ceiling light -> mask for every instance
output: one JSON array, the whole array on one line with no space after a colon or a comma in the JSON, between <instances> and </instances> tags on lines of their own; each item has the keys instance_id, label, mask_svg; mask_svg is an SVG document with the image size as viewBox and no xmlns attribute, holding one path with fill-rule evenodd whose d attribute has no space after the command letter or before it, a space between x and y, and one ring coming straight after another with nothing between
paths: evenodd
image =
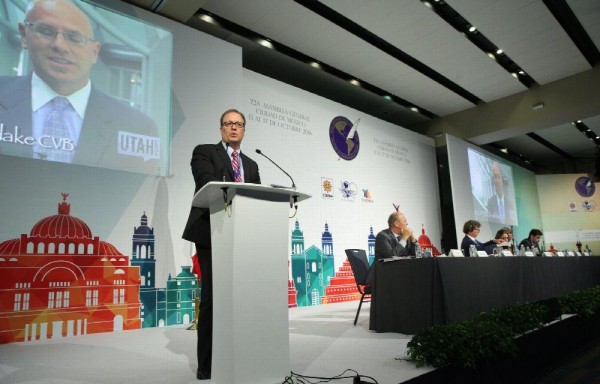
<instances>
[{"instance_id":1,"label":"ceiling light","mask_svg":"<svg viewBox=\"0 0 600 384\"><path fill-rule=\"evenodd\" d=\"M508 153L508 149L506 148L501 148L500 151L507 154Z\"/></svg>"},{"instance_id":2,"label":"ceiling light","mask_svg":"<svg viewBox=\"0 0 600 384\"><path fill-rule=\"evenodd\" d=\"M469 32L473 33L477 30L475 26L470 26L468 30Z\"/></svg>"},{"instance_id":3,"label":"ceiling light","mask_svg":"<svg viewBox=\"0 0 600 384\"><path fill-rule=\"evenodd\" d=\"M383 96L384 99L392 101L390 100L392 100L392 96L388 95Z\"/></svg>"},{"instance_id":4,"label":"ceiling light","mask_svg":"<svg viewBox=\"0 0 600 384\"><path fill-rule=\"evenodd\" d=\"M321 69L321 65L317 62L313 61L314 62L310 62L310 66L315 67L313 68Z\"/></svg>"},{"instance_id":5,"label":"ceiling light","mask_svg":"<svg viewBox=\"0 0 600 384\"><path fill-rule=\"evenodd\" d=\"M582 123L582 121L581 120L577 120L576 123Z\"/></svg>"},{"instance_id":6,"label":"ceiling light","mask_svg":"<svg viewBox=\"0 0 600 384\"><path fill-rule=\"evenodd\" d=\"M359 81L355 79L351 79L349 82L354 85L359 86L360 86L360 82Z\"/></svg>"},{"instance_id":7,"label":"ceiling light","mask_svg":"<svg viewBox=\"0 0 600 384\"><path fill-rule=\"evenodd\" d=\"M496 59L493 53L489 52L491 53L487 53L487 54L490 58L495 60Z\"/></svg>"},{"instance_id":8,"label":"ceiling light","mask_svg":"<svg viewBox=\"0 0 600 384\"><path fill-rule=\"evenodd\" d=\"M498 49L496 52L496 54L500 55L501 53L502 55L503 51L502 49Z\"/></svg>"},{"instance_id":9,"label":"ceiling light","mask_svg":"<svg viewBox=\"0 0 600 384\"><path fill-rule=\"evenodd\" d=\"M534 110L543 109L545 105L544 102L539 102L534 104L533 104L531 108L533 109L531 110Z\"/></svg>"},{"instance_id":10,"label":"ceiling light","mask_svg":"<svg viewBox=\"0 0 600 384\"><path fill-rule=\"evenodd\" d=\"M432 6L430 2L428 1L423 1L423 4L429 8L432 8Z\"/></svg>"},{"instance_id":11,"label":"ceiling light","mask_svg":"<svg viewBox=\"0 0 600 384\"><path fill-rule=\"evenodd\" d=\"M510 74L515 78L518 78L518 74L513 72L513 73Z\"/></svg>"},{"instance_id":12,"label":"ceiling light","mask_svg":"<svg viewBox=\"0 0 600 384\"><path fill-rule=\"evenodd\" d=\"M216 20L211 16L207 14L201 14L198 18L206 22L213 24L217 24Z\"/></svg>"},{"instance_id":13,"label":"ceiling light","mask_svg":"<svg viewBox=\"0 0 600 384\"><path fill-rule=\"evenodd\" d=\"M273 48L273 44L267 39L259 39L258 43L261 45L271 49Z\"/></svg>"},{"instance_id":14,"label":"ceiling light","mask_svg":"<svg viewBox=\"0 0 600 384\"><path fill-rule=\"evenodd\" d=\"M412 112L417 112L418 114L419 110L417 107L411 107L410 110L414 111Z\"/></svg>"}]
</instances>

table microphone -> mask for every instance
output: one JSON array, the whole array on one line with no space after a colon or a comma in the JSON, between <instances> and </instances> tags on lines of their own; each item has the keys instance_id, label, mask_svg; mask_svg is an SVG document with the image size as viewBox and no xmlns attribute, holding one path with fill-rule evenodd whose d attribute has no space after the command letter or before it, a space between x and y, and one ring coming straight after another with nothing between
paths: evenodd
<instances>
[{"instance_id":1,"label":"table microphone","mask_svg":"<svg viewBox=\"0 0 600 384\"><path fill-rule=\"evenodd\" d=\"M289 177L292 182L292 187L290 188L295 190L296 188L293 178L284 170L276 163L267 156L264 154L263 154L261 150L257 149L254 151L259 154L265 157L266 158L284 173Z\"/></svg>"}]
</instances>

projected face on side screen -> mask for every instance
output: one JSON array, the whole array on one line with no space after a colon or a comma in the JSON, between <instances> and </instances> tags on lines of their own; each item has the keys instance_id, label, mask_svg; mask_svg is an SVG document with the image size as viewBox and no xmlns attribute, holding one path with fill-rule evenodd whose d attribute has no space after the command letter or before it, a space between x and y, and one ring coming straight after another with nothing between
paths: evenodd
<instances>
[{"instance_id":1,"label":"projected face on side screen","mask_svg":"<svg viewBox=\"0 0 600 384\"><path fill-rule=\"evenodd\" d=\"M511 168L507 165L469 148L468 151L469 171L473 201L473 211L475 217L483 223L498 223L502 225L517 225L517 216L513 186Z\"/></svg>"},{"instance_id":2,"label":"projected face on side screen","mask_svg":"<svg viewBox=\"0 0 600 384\"><path fill-rule=\"evenodd\" d=\"M0 64L0 74L11 74L0 78L0 154L158 175L165 175L169 173L170 107L170 87L171 77L172 33L80 0L36 0L29 2L25 10L18 8L12 0L6 3L10 10L0 16L0 54L4 60ZM19 30L20 40L18 45L6 37Z\"/></svg>"}]
</instances>

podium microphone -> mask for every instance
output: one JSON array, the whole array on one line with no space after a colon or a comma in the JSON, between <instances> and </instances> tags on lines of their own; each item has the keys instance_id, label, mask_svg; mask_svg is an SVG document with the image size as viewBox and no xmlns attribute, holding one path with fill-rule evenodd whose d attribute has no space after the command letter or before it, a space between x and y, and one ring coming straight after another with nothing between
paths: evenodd
<instances>
[{"instance_id":1,"label":"podium microphone","mask_svg":"<svg viewBox=\"0 0 600 384\"><path fill-rule=\"evenodd\" d=\"M293 178L284 170L276 163L267 156L264 154L263 154L261 150L257 149L254 151L259 154L263 156L276 166L278 168L289 177L292 182L292 187L290 188L295 190L296 188Z\"/></svg>"}]
</instances>

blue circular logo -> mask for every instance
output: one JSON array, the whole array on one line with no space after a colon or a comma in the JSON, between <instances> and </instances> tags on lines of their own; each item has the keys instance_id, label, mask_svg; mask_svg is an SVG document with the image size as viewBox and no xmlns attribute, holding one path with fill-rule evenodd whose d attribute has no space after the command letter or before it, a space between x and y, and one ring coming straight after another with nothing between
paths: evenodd
<instances>
[{"instance_id":1,"label":"blue circular logo","mask_svg":"<svg viewBox=\"0 0 600 384\"><path fill-rule=\"evenodd\" d=\"M582 176L577 179L575 183L575 189L580 196L584 197L588 197L592 196L595 192L595 186L591 179L588 177Z\"/></svg>"},{"instance_id":2,"label":"blue circular logo","mask_svg":"<svg viewBox=\"0 0 600 384\"><path fill-rule=\"evenodd\" d=\"M347 160L353 160L358 154L360 146L359 136L357 130L358 123L360 119L353 124L350 120L342 116L338 116L331 121L329 131L330 141L333 148L340 158Z\"/></svg>"}]
</instances>

